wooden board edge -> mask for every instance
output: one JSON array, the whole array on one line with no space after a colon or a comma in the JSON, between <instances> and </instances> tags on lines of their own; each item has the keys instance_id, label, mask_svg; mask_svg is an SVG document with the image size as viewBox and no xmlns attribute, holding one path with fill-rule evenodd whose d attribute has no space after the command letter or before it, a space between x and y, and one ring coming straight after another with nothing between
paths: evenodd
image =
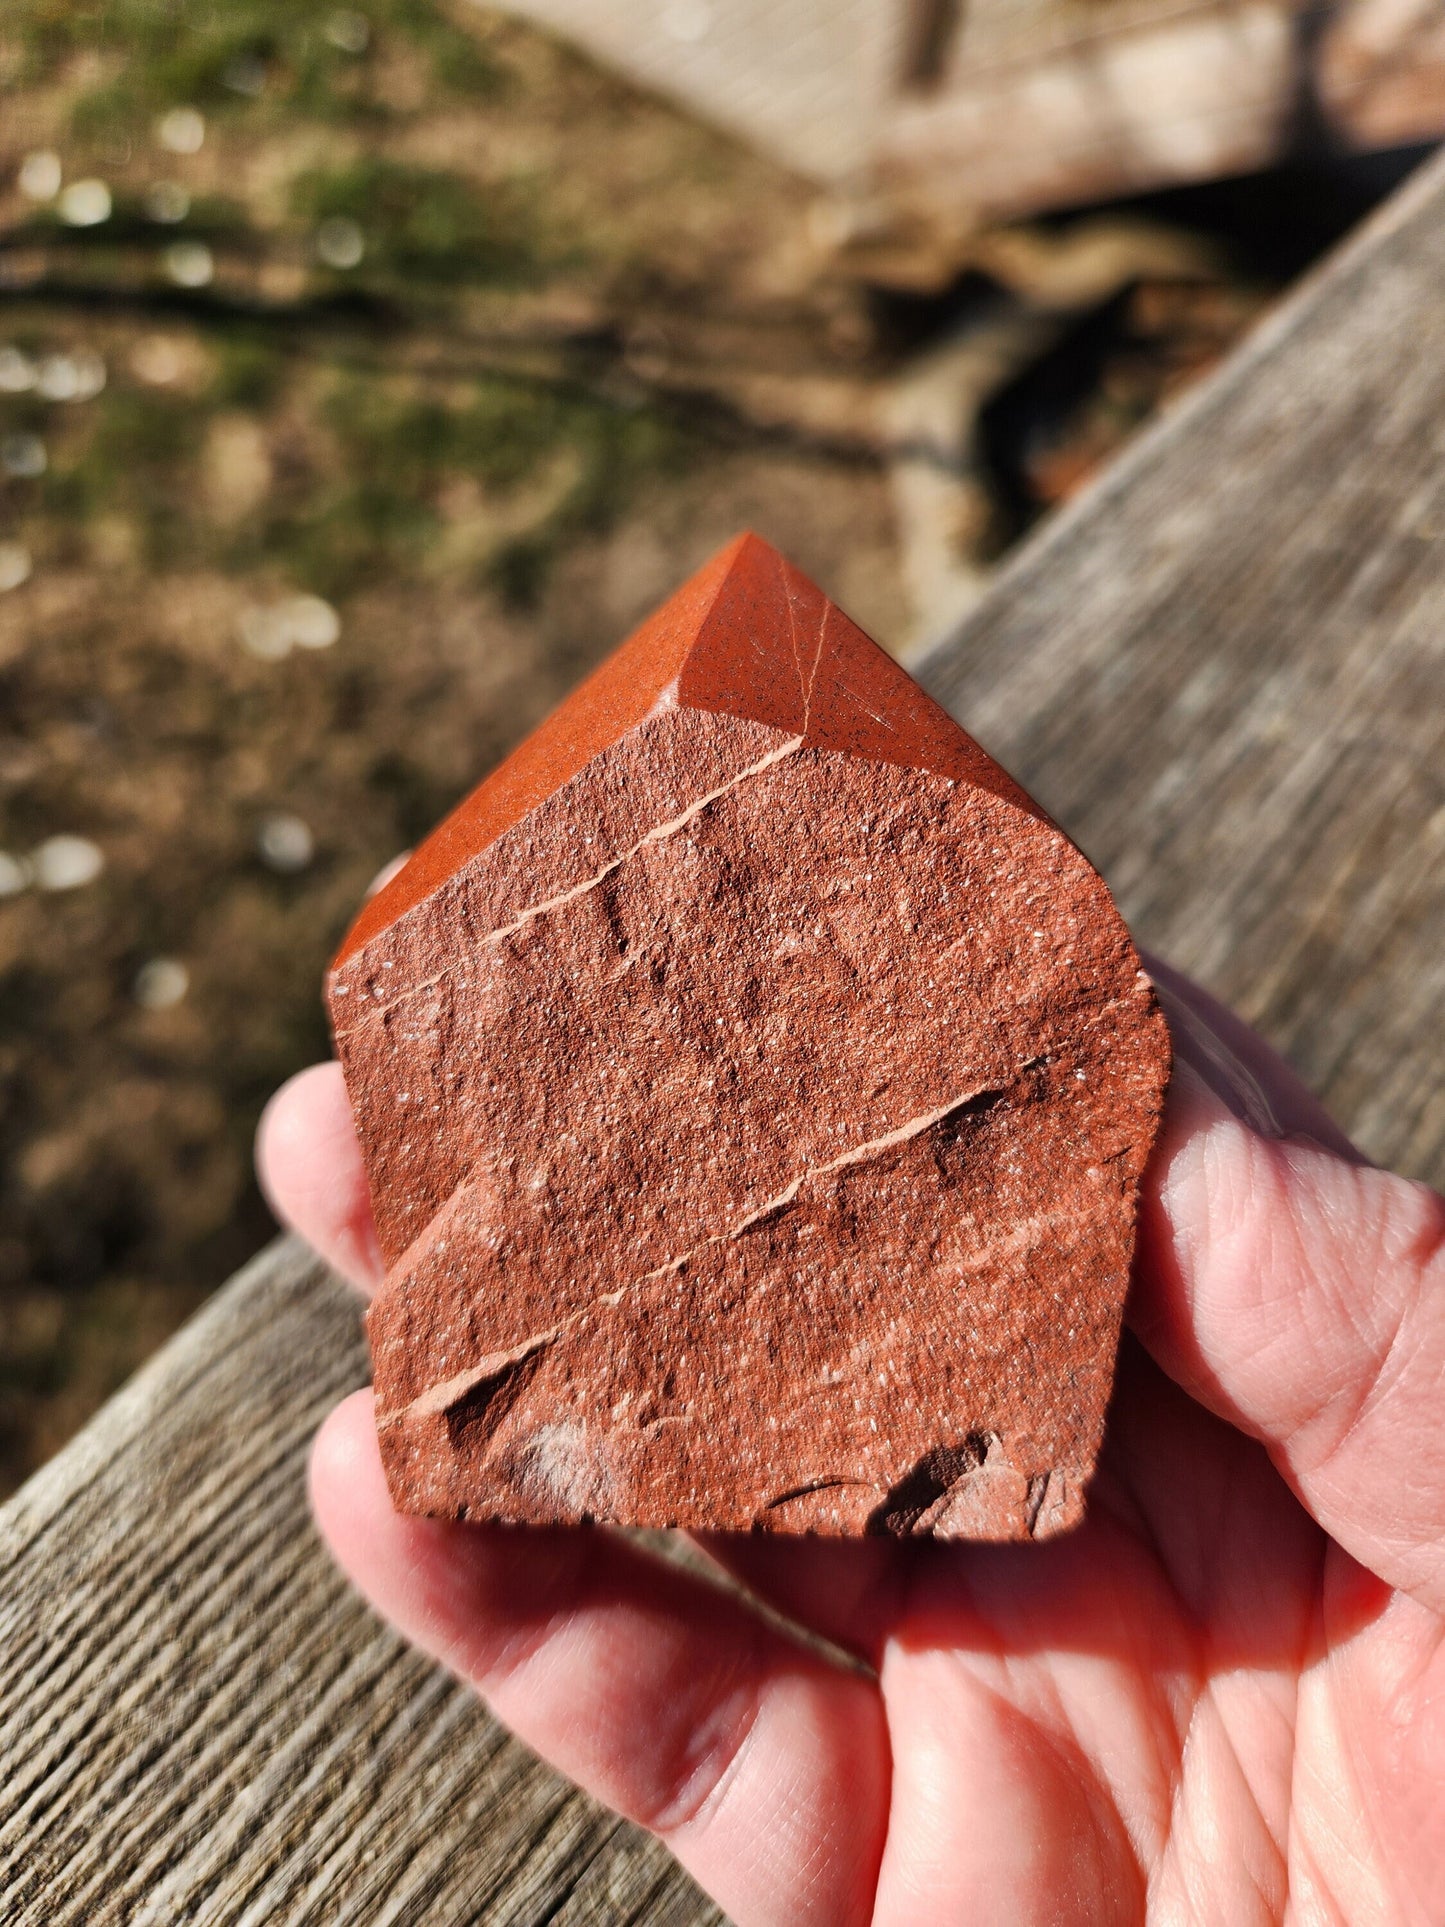
<instances>
[{"instance_id":1,"label":"wooden board edge","mask_svg":"<svg viewBox=\"0 0 1445 1927\"><path fill-rule=\"evenodd\" d=\"M354 1295L298 1237L282 1235L267 1245L201 1308L98 1410L81 1431L0 1507L0 1566L12 1563L127 1446L153 1429L168 1406L175 1403L272 1314L280 1302L310 1293L335 1316Z\"/></svg>"}]
</instances>

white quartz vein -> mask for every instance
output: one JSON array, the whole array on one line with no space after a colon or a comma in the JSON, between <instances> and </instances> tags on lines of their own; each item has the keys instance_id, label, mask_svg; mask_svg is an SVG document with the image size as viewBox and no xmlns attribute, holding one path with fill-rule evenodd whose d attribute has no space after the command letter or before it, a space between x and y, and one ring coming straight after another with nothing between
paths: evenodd
<instances>
[{"instance_id":1,"label":"white quartz vein","mask_svg":"<svg viewBox=\"0 0 1445 1927\"><path fill-rule=\"evenodd\" d=\"M635 1292L683 1269L703 1251L742 1237L754 1226L791 1205L804 1184L872 1160L926 1133L981 1099L1000 1097L1041 1060L1035 1057L1019 1065L1005 1083L981 1085L874 1138L853 1146L832 1159L803 1168L778 1193L746 1212L730 1226L611 1291L594 1298L549 1329L526 1337L515 1345L487 1355L476 1364L435 1383L400 1408L377 1416L381 1427L442 1415L488 1379L506 1377L539 1352L554 1344L601 1307L614 1308Z\"/></svg>"},{"instance_id":2,"label":"white quartz vein","mask_svg":"<svg viewBox=\"0 0 1445 1927\"><path fill-rule=\"evenodd\" d=\"M478 941L480 949L496 946L537 920L586 896L652 844L662 842L686 829L702 812L749 781L793 755L804 746L805 736L802 732L738 772L725 783L697 799L678 816L650 829L636 842L575 886L532 904L507 923L496 928ZM356 1023L337 1027L337 1035L347 1035L453 975L465 958L456 958L432 976L408 986L391 999L362 1002Z\"/></svg>"}]
</instances>

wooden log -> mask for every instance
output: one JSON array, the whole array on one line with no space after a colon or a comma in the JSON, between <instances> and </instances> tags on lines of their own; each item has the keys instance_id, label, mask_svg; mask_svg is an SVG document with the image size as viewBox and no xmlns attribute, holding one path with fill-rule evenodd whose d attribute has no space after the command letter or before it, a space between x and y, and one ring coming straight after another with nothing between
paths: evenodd
<instances>
[{"instance_id":1,"label":"wooden log","mask_svg":"<svg viewBox=\"0 0 1445 1927\"><path fill-rule=\"evenodd\" d=\"M1437 139L1445 132L1445 10L1438 0L1091 0L800 0L513 0L514 11L575 43L634 83L668 96L829 191L816 209L815 238L858 277L913 289L940 288L975 259L979 229L1004 221L1267 168L1324 140L1337 150L1369 150Z\"/></svg>"},{"instance_id":2,"label":"wooden log","mask_svg":"<svg viewBox=\"0 0 1445 1927\"><path fill-rule=\"evenodd\" d=\"M1048 0L1022 6L1005 1L968 10L932 84L899 90L880 117L870 161L882 204L945 235L966 233L968 226L1261 169L1282 156L1292 139L1303 72L1296 0L1242 0L1242 4L1144 4L1070 8Z\"/></svg>"},{"instance_id":3,"label":"wooden log","mask_svg":"<svg viewBox=\"0 0 1445 1927\"><path fill-rule=\"evenodd\" d=\"M1445 1173L1445 707L1439 699L1445 612L1445 396L1445 161L1435 163L1219 372L1022 553L967 624L925 660L928 681L1071 828L1103 866L1143 935L1230 996L1287 1048L1373 1154L1438 1181ZM0 1919L39 1927L128 1923L700 1922L718 1917L656 1846L560 1785L436 1670L408 1654L349 1597L313 1538L302 1495L306 1441L323 1411L366 1373L354 1304L290 1240L259 1257L0 1513Z\"/></svg>"}]
</instances>

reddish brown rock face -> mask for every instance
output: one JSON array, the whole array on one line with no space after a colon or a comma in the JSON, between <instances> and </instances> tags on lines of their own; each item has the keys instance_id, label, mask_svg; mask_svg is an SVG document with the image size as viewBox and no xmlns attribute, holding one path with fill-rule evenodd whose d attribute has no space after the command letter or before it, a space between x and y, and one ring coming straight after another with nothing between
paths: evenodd
<instances>
[{"instance_id":1,"label":"reddish brown rock face","mask_svg":"<svg viewBox=\"0 0 1445 1927\"><path fill-rule=\"evenodd\" d=\"M897 666L765 543L744 536L691 581L438 829L360 917L331 972L329 1006L366 1157L387 1276L369 1317L383 1458L401 1509L470 1519L1011 1538L1046 1535L1076 1522L1101 1434L1129 1269L1138 1183L1156 1128L1170 1061L1164 1021L1105 886L1070 841Z\"/></svg>"}]
</instances>

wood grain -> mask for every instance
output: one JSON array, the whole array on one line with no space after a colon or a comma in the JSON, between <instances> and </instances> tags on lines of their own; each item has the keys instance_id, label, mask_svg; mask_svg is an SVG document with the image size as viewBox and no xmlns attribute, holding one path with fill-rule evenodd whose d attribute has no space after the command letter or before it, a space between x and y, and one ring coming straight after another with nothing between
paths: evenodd
<instances>
[{"instance_id":1,"label":"wood grain","mask_svg":"<svg viewBox=\"0 0 1445 1927\"><path fill-rule=\"evenodd\" d=\"M1190 402L1021 555L968 625L926 659L923 676L1076 834L1108 873L1141 935L1232 998L1281 1042L1375 1155L1439 1180L1445 1148L1445 704L1445 305L1445 162L1437 163ZM695 1922L718 1918L655 1846L559 1785L438 1672L407 1654L349 1598L313 1540L302 1495L305 1443L323 1411L366 1374L355 1309L342 1289L285 1240L240 1275L0 1516L0 1911L6 1923L390 1923Z\"/></svg>"},{"instance_id":2,"label":"wood grain","mask_svg":"<svg viewBox=\"0 0 1445 1927\"><path fill-rule=\"evenodd\" d=\"M1271 1036L1373 1157L1439 1184L1445 1177L1445 456L1445 165L1437 158L1401 190L1361 235L1257 329L1215 379L1196 391L1019 556L968 621L913 667L916 674L1085 846L1143 942L1201 978Z\"/></svg>"},{"instance_id":3,"label":"wood grain","mask_svg":"<svg viewBox=\"0 0 1445 1927\"><path fill-rule=\"evenodd\" d=\"M304 1504L304 1457L310 1433L335 1400L367 1377L356 1300L293 1241L279 1241L225 1289L0 1516L0 1916L7 1924L223 1922L268 1927L281 1922L695 1921L714 1917L663 1852L571 1792L500 1732L468 1694L403 1648L350 1597L315 1540Z\"/></svg>"}]
</instances>

